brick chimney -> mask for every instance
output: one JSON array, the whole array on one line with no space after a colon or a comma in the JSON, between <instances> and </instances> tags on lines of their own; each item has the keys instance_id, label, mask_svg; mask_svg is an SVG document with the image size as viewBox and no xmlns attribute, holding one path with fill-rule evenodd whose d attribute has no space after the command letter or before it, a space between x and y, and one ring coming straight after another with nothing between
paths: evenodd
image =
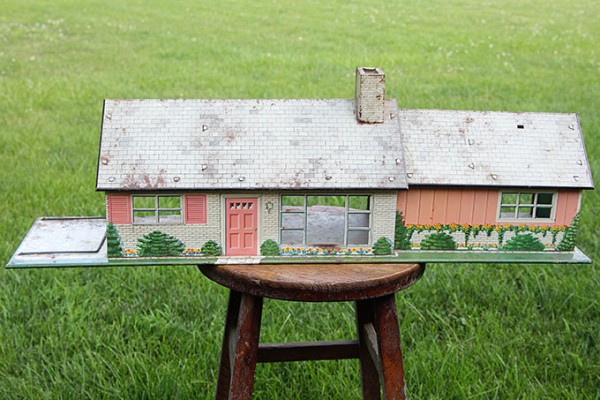
<instances>
[{"instance_id":1,"label":"brick chimney","mask_svg":"<svg viewBox=\"0 0 600 400\"><path fill-rule=\"evenodd\" d=\"M360 122L371 123L382 123L384 120L385 81L385 73L379 68L357 67L356 72L355 97L355 113L357 118Z\"/></svg>"}]
</instances>

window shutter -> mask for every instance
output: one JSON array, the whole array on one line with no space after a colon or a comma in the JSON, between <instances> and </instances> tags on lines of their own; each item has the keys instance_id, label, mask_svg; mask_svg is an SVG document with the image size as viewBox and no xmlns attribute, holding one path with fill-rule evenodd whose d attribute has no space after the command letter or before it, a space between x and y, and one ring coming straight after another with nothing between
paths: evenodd
<instances>
[{"instance_id":1,"label":"window shutter","mask_svg":"<svg viewBox=\"0 0 600 400\"><path fill-rule=\"evenodd\" d=\"M107 212L108 222L115 224L131 224L131 204L130 195L120 194L107 194Z\"/></svg>"},{"instance_id":2,"label":"window shutter","mask_svg":"<svg viewBox=\"0 0 600 400\"><path fill-rule=\"evenodd\" d=\"M207 218L206 195L185 195L185 224L207 224Z\"/></svg>"}]
</instances>

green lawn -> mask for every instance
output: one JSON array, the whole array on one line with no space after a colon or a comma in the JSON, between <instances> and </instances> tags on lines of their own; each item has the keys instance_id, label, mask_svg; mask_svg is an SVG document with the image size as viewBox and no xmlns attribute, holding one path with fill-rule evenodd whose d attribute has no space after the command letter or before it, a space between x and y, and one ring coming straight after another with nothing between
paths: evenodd
<instances>
[{"instance_id":1,"label":"green lawn","mask_svg":"<svg viewBox=\"0 0 600 400\"><path fill-rule=\"evenodd\" d=\"M352 98L355 66L379 66L386 72L387 96L398 99L401 108L432 108L579 113L595 178L600 177L600 4L597 0L551 1L436 0L416 2L228 0L218 1L82 1L0 0L0 208L0 264L5 264L37 215L103 215L103 195L94 191L103 98ZM201 276L194 267L158 267L15 271L0 269L0 399L161 398L213 398L227 292ZM420 282L398 296L408 392L413 399L523 398L528 399L600 399L600 201L598 191L584 193L578 246L596 262L591 265L431 265ZM255 392L257 399L356 399L361 395L356 361L258 365ZM266 301L263 341L350 338L354 325L351 304L304 304Z\"/></svg>"}]
</instances>

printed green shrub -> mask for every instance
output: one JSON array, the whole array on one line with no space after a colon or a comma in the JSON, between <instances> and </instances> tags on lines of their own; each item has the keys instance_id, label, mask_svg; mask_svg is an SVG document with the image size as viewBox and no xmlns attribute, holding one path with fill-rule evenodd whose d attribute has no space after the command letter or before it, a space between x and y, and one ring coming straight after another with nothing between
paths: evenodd
<instances>
[{"instance_id":1,"label":"printed green shrub","mask_svg":"<svg viewBox=\"0 0 600 400\"><path fill-rule=\"evenodd\" d=\"M563 251L574 251L576 242L576 238L578 229L579 217L579 212L573 219L570 226L567 229L562 239L558 245L556 250Z\"/></svg>"},{"instance_id":2,"label":"printed green shrub","mask_svg":"<svg viewBox=\"0 0 600 400\"><path fill-rule=\"evenodd\" d=\"M207 256L215 256L213 257L220 256L222 253L222 249L220 245L214 241L213 240L209 240L201 247L201 251L202 255Z\"/></svg>"},{"instance_id":3,"label":"printed green shrub","mask_svg":"<svg viewBox=\"0 0 600 400\"><path fill-rule=\"evenodd\" d=\"M506 242L506 243L502 248L502 250L509 251L543 251L545 248L544 244L537 238L532 235L533 234L527 233L529 234L516 235Z\"/></svg>"},{"instance_id":4,"label":"printed green shrub","mask_svg":"<svg viewBox=\"0 0 600 400\"><path fill-rule=\"evenodd\" d=\"M426 236L421 242L420 245L421 250L456 250L456 245L455 241L451 235L444 232L438 232Z\"/></svg>"},{"instance_id":5,"label":"printed green shrub","mask_svg":"<svg viewBox=\"0 0 600 400\"><path fill-rule=\"evenodd\" d=\"M401 212L397 211L396 213L395 228L394 244L394 248L400 250L407 250L411 249L410 238L409 234L404 222L403 216Z\"/></svg>"},{"instance_id":6,"label":"printed green shrub","mask_svg":"<svg viewBox=\"0 0 600 400\"><path fill-rule=\"evenodd\" d=\"M138 255L144 257L176 256L181 256L186 246L179 240L172 236L159 231L153 231L143 236L142 238L138 239Z\"/></svg>"},{"instance_id":7,"label":"printed green shrub","mask_svg":"<svg viewBox=\"0 0 600 400\"><path fill-rule=\"evenodd\" d=\"M260 251L261 255L266 256L279 256L280 254L280 248L276 241L271 239L266 239L262 244L260 248Z\"/></svg>"},{"instance_id":8,"label":"printed green shrub","mask_svg":"<svg viewBox=\"0 0 600 400\"><path fill-rule=\"evenodd\" d=\"M107 241L107 253L108 257L123 257L123 250L121 244L121 239L116 228L110 221L107 225L106 235Z\"/></svg>"},{"instance_id":9,"label":"printed green shrub","mask_svg":"<svg viewBox=\"0 0 600 400\"><path fill-rule=\"evenodd\" d=\"M388 255L392 254L393 246L392 247L392 242L389 238L385 237L380 237L375 243L373 246L373 254L376 255Z\"/></svg>"}]
</instances>

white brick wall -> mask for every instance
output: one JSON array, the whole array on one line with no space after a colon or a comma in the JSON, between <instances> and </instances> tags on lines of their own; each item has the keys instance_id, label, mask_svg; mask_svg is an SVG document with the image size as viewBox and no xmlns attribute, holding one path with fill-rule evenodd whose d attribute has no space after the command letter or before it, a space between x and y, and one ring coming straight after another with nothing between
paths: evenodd
<instances>
[{"instance_id":1,"label":"white brick wall","mask_svg":"<svg viewBox=\"0 0 600 400\"><path fill-rule=\"evenodd\" d=\"M395 226L395 216L396 210L397 192L393 191L387 192L388 191L375 194L372 198L373 200L371 244L383 236L393 241L394 240Z\"/></svg>"},{"instance_id":2,"label":"white brick wall","mask_svg":"<svg viewBox=\"0 0 600 400\"><path fill-rule=\"evenodd\" d=\"M365 68L361 67L356 70L355 107L356 115L359 121L370 123L381 123L384 121L385 81L385 75L379 68Z\"/></svg>"},{"instance_id":3,"label":"white brick wall","mask_svg":"<svg viewBox=\"0 0 600 400\"><path fill-rule=\"evenodd\" d=\"M123 243L123 249L136 249L138 239L146 234L156 230L166 233L180 240L189 248L200 248L207 240L213 240L221 244L222 219L221 218L222 209L219 194L207 194L207 224L193 224L189 225L179 224L167 225L169 224L131 224L129 225L115 224Z\"/></svg>"},{"instance_id":4,"label":"white brick wall","mask_svg":"<svg viewBox=\"0 0 600 400\"><path fill-rule=\"evenodd\" d=\"M262 195L261 216L259 225L260 229L259 240L259 247L266 239L272 239L279 243L279 210L280 198L279 193L267 192ZM273 207L270 212L266 208L266 204L269 202L273 203Z\"/></svg>"},{"instance_id":5,"label":"white brick wall","mask_svg":"<svg viewBox=\"0 0 600 400\"><path fill-rule=\"evenodd\" d=\"M280 216L280 193L273 191L266 192L236 193L224 192L207 194L207 225L186 225L182 224L172 225L163 224L127 225L115 225L123 242L123 249L136 249L138 239L152 231L157 230L173 236L180 240L189 248L200 248L207 240L214 240L224 246L225 235L224 228L225 219L223 205L226 197L254 197L259 198L259 228L258 247L267 239L272 239L279 242ZM396 191L383 191L372 194L371 244L379 238L383 236L393 240L395 227ZM274 205L269 213L266 207L269 202Z\"/></svg>"}]
</instances>

